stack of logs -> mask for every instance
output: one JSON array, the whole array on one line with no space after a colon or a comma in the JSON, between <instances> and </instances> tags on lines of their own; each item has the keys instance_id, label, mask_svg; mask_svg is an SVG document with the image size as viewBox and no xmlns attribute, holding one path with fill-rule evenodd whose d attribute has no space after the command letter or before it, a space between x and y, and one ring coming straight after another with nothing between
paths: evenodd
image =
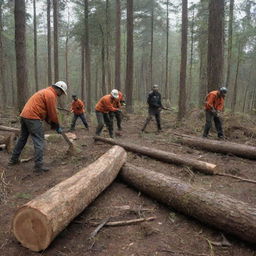
<instances>
[{"instance_id":1,"label":"stack of logs","mask_svg":"<svg viewBox=\"0 0 256 256\"><path fill-rule=\"evenodd\" d=\"M108 186L112 183L120 171L120 177L127 183L144 193L158 200L168 206L184 214L192 217L202 222L228 233L235 235L243 240L253 243L256 243L256 208L248 204L220 194L208 191L202 188L193 186L178 179L143 168L136 167L126 162L127 156L125 149L156 158L163 161L179 164L186 165L194 169L203 171L207 174L213 174L220 170L215 164L200 161L187 156L182 156L172 153L139 146L132 144L122 143L115 140L96 137L95 139L115 145L95 162L80 171L73 176L57 185L18 209L13 219L12 227L15 237L20 241L22 245L34 251L38 251L46 249L56 236ZM253 158L252 151L249 158Z\"/></svg>"}]
</instances>

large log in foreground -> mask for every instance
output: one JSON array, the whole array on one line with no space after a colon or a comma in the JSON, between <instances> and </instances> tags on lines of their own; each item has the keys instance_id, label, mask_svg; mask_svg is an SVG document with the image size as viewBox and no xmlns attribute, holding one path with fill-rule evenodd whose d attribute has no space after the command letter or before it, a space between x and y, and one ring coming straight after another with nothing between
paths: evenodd
<instances>
[{"instance_id":1,"label":"large log in foreground","mask_svg":"<svg viewBox=\"0 0 256 256\"><path fill-rule=\"evenodd\" d=\"M204 173L213 175L215 173L219 171L216 165L214 164L194 159L186 155L180 155L173 153L160 150L152 148L141 146L135 144L123 142L111 139L104 138L99 136L94 136L95 140L97 140L108 143L114 145L118 145L126 149L126 150L141 154L146 155L151 157L165 162L178 164L188 166L198 170L199 171Z\"/></svg>"},{"instance_id":2,"label":"large log in foreground","mask_svg":"<svg viewBox=\"0 0 256 256\"><path fill-rule=\"evenodd\" d=\"M80 213L115 179L120 169L126 160L127 154L124 149L118 146L114 146L96 161L69 178L65 180L41 195L32 200L17 210L13 220L12 226L14 234L18 241L20 241L23 246L35 251L40 251L46 249L53 240L70 222L74 218Z\"/></svg>"},{"instance_id":3,"label":"large log in foreground","mask_svg":"<svg viewBox=\"0 0 256 256\"><path fill-rule=\"evenodd\" d=\"M235 235L243 240L253 243L256 243L256 208L251 206L245 202L239 201L218 193L208 191L202 188L196 187L175 178L146 169L137 167L130 164L125 164L121 170L120 175L123 180L139 190L178 211L186 215L191 216L200 221L215 227L227 233Z\"/></svg>"},{"instance_id":4,"label":"large log in foreground","mask_svg":"<svg viewBox=\"0 0 256 256\"><path fill-rule=\"evenodd\" d=\"M231 154L246 158L252 159L256 159L256 147L235 143L224 141L219 141L206 139L180 134L174 134L178 137L178 141L182 144L188 145L194 147L196 147L208 150L208 151L224 153L225 154Z\"/></svg>"}]
</instances>

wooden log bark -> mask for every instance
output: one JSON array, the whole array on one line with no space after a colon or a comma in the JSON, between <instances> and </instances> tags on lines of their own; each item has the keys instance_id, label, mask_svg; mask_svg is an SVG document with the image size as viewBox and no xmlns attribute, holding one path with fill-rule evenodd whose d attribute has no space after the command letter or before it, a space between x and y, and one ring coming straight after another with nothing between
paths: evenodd
<instances>
[{"instance_id":1,"label":"wooden log bark","mask_svg":"<svg viewBox=\"0 0 256 256\"><path fill-rule=\"evenodd\" d=\"M210 163L191 158L187 155L181 155L156 149L142 146L130 143L123 142L111 139L104 138L96 135L95 139L104 142L114 145L118 145L126 149L126 150L141 154L146 155L151 157L165 162L178 164L188 166L193 168L203 173L212 175L217 172L219 171L217 167L217 165Z\"/></svg>"},{"instance_id":2,"label":"wooden log bark","mask_svg":"<svg viewBox=\"0 0 256 256\"><path fill-rule=\"evenodd\" d=\"M233 154L244 158L255 159L256 159L256 147L235 143L224 141L211 140L207 139L201 138L185 135L181 135L175 134L178 138L178 142L189 146L196 147L208 150L208 151L224 153L225 154Z\"/></svg>"},{"instance_id":3,"label":"wooden log bark","mask_svg":"<svg viewBox=\"0 0 256 256\"><path fill-rule=\"evenodd\" d=\"M20 133L20 129L11 127L4 126L0 125L0 130L2 131L13 132L17 134Z\"/></svg>"},{"instance_id":4,"label":"wooden log bark","mask_svg":"<svg viewBox=\"0 0 256 256\"><path fill-rule=\"evenodd\" d=\"M172 208L186 215L191 216L200 221L215 227L227 233L235 235L243 240L253 243L256 243L256 208L246 203L226 196L218 193L208 191L202 188L193 186L178 179L146 169L137 167L130 164L125 164L121 170L120 175L123 180L137 189L167 205Z\"/></svg>"},{"instance_id":5,"label":"wooden log bark","mask_svg":"<svg viewBox=\"0 0 256 256\"><path fill-rule=\"evenodd\" d=\"M109 185L110 185L117 175L121 167L126 160L127 155L124 149L118 146L114 146L96 161L66 180L58 184L43 194L37 197L18 209L13 219L12 226L14 234L17 239L23 246L35 251L40 251L46 249L53 240L70 222L74 218L80 213Z\"/></svg>"}]
</instances>

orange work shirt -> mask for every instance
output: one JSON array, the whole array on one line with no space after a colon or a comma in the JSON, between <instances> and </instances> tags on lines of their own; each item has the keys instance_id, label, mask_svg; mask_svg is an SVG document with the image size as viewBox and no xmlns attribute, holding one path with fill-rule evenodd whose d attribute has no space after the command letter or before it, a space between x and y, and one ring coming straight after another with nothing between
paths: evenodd
<instances>
[{"instance_id":1,"label":"orange work shirt","mask_svg":"<svg viewBox=\"0 0 256 256\"><path fill-rule=\"evenodd\" d=\"M75 99L72 103L72 104L71 108L74 114L79 115L80 115L85 112L84 108L84 104L82 100L78 99L76 101Z\"/></svg>"},{"instance_id":2,"label":"orange work shirt","mask_svg":"<svg viewBox=\"0 0 256 256\"><path fill-rule=\"evenodd\" d=\"M212 108L219 111L223 110L224 106L224 97L221 97L219 92L218 90L210 92L206 97L205 102L205 110L212 110Z\"/></svg>"},{"instance_id":3,"label":"orange work shirt","mask_svg":"<svg viewBox=\"0 0 256 256\"><path fill-rule=\"evenodd\" d=\"M96 105L95 110L100 112L107 113L111 111L117 111L118 109L113 106L114 102L115 101L113 97L109 94L110 95L106 95L101 98Z\"/></svg>"},{"instance_id":4,"label":"orange work shirt","mask_svg":"<svg viewBox=\"0 0 256 256\"><path fill-rule=\"evenodd\" d=\"M114 106L116 108L120 108L121 106L121 102L124 102L124 98L122 93L119 91L118 94L119 98L118 96L118 99L114 99L113 107Z\"/></svg>"},{"instance_id":5,"label":"orange work shirt","mask_svg":"<svg viewBox=\"0 0 256 256\"><path fill-rule=\"evenodd\" d=\"M59 124L56 107L57 99L57 94L53 87L48 87L48 88L40 90L30 97L30 98L25 105L20 115L21 117L29 119L45 120L49 123Z\"/></svg>"}]
</instances>

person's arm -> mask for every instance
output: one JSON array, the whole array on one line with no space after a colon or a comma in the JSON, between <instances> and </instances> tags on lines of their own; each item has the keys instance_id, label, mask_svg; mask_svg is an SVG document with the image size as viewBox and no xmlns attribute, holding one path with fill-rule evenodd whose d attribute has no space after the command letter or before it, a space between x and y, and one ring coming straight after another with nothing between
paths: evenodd
<instances>
[{"instance_id":1,"label":"person's arm","mask_svg":"<svg viewBox=\"0 0 256 256\"><path fill-rule=\"evenodd\" d=\"M46 105L47 111L47 122L50 124L53 129L55 129L59 127L59 122L57 114L56 105L56 98L55 96L51 96L47 95L45 98Z\"/></svg>"},{"instance_id":2,"label":"person's arm","mask_svg":"<svg viewBox=\"0 0 256 256\"><path fill-rule=\"evenodd\" d=\"M214 104L215 96L214 94L209 94L208 99L207 97L206 105L209 110L216 111L216 110L213 105Z\"/></svg>"},{"instance_id":3,"label":"person's arm","mask_svg":"<svg viewBox=\"0 0 256 256\"><path fill-rule=\"evenodd\" d=\"M118 111L118 108L113 107L113 105L110 100L106 100L105 98L104 103L105 107L107 111L111 112L114 111Z\"/></svg>"}]
</instances>

